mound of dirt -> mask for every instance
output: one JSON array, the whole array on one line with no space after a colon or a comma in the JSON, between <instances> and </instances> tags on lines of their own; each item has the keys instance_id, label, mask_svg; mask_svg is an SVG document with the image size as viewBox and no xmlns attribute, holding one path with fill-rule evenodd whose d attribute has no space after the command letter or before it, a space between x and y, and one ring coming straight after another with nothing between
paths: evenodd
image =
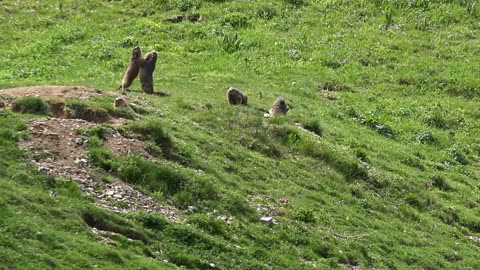
<instances>
[{"instance_id":1,"label":"mound of dirt","mask_svg":"<svg viewBox=\"0 0 480 270\"><path fill-rule=\"evenodd\" d=\"M105 94L100 90L99 90L81 86L62 86L46 85L44 86L39 86L21 87L5 89L0 89L0 95L5 96L9 96L14 99L27 96L35 97L39 97L45 100L64 100L69 98L80 99L85 99L91 96Z\"/></svg>"},{"instance_id":2,"label":"mound of dirt","mask_svg":"<svg viewBox=\"0 0 480 270\"><path fill-rule=\"evenodd\" d=\"M95 198L97 205L118 212L143 210L144 211L152 211L163 215L171 221L178 222L182 220L181 213L173 207L158 204L153 198L137 190L118 179L114 179L111 183L103 183L99 174L95 172L95 168L90 162L88 156L88 150L84 147L85 139L74 130L78 128L90 128L96 124L80 119L45 118L32 121L29 126L29 139L20 142L19 146L29 152L32 166L36 166L40 172L44 172L54 177L60 177L73 180L77 183L84 193ZM115 154L122 155L129 153L134 153L149 159L155 159L146 152L144 143L136 139L126 138L116 131L109 129L104 142L104 146Z\"/></svg>"},{"instance_id":3,"label":"mound of dirt","mask_svg":"<svg viewBox=\"0 0 480 270\"><path fill-rule=\"evenodd\" d=\"M42 86L21 87L5 89L0 89L0 107L11 107L14 111L15 100L24 97L37 97L47 102L51 115L58 118L74 118L86 120L90 122L101 123L109 122L115 124L120 117L110 115L107 110L100 108L85 108L80 111L75 111L67 108L66 100L85 100L93 96L107 96L112 98L112 107L117 108L115 101L120 99L124 103L122 108L126 110L130 110L131 114L136 116L136 113L128 105L134 101L118 92L104 91L81 86L60 86L46 85ZM146 104L144 102L134 99L137 104Z\"/></svg>"}]
</instances>

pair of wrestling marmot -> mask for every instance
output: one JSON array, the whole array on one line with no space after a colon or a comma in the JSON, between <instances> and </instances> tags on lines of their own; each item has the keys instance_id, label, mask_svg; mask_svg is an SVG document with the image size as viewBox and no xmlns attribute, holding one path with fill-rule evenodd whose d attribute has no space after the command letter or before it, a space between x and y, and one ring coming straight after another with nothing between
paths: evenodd
<instances>
[{"instance_id":1,"label":"pair of wrestling marmot","mask_svg":"<svg viewBox=\"0 0 480 270\"><path fill-rule=\"evenodd\" d=\"M235 88L231 87L227 90L227 98L228 102L232 105L247 105L248 99L247 95ZM268 112L268 116L286 115L289 109L283 97L279 96L277 99L273 104L271 108Z\"/></svg>"},{"instance_id":2,"label":"pair of wrestling marmot","mask_svg":"<svg viewBox=\"0 0 480 270\"><path fill-rule=\"evenodd\" d=\"M153 74L155 67L157 59L157 54L155 50L148 53L142 59L142 53L140 47L136 46L133 50L131 54L129 64L122 81L118 89L122 89L123 93L131 85L136 77L140 74L140 80L142 91L149 94L153 94L154 91L153 86Z\"/></svg>"}]
</instances>

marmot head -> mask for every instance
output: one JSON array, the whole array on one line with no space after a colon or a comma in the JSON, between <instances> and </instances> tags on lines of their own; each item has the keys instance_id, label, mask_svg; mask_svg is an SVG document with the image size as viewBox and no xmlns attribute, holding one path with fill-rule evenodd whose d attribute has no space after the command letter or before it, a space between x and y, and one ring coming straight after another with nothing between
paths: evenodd
<instances>
[{"instance_id":1,"label":"marmot head","mask_svg":"<svg viewBox=\"0 0 480 270\"><path fill-rule=\"evenodd\" d=\"M157 52L154 50L146 54L144 59L147 63L151 64L155 64L157 60Z\"/></svg>"},{"instance_id":2,"label":"marmot head","mask_svg":"<svg viewBox=\"0 0 480 270\"><path fill-rule=\"evenodd\" d=\"M138 46L134 47L134 48L131 55L133 59L140 59L142 55L142 54L141 50L139 46Z\"/></svg>"}]
</instances>

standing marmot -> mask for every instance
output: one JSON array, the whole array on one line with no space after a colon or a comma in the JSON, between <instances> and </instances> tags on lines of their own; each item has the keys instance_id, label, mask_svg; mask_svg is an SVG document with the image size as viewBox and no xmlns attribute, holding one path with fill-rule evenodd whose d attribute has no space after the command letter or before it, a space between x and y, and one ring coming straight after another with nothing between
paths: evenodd
<instances>
[{"instance_id":1,"label":"standing marmot","mask_svg":"<svg viewBox=\"0 0 480 270\"><path fill-rule=\"evenodd\" d=\"M122 92L126 92L125 91L132 83L137 76L138 76L140 68L140 63L142 60L142 53L140 47L136 46L133 50L131 54L129 64L122 81L118 89L122 88Z\"/></svg>"},{"instance_id":2,"label":"standing marmot","mask_svg":"<svg viewBox=\"0 0 480 270\"><path fill-rule=\"evenodd\" d=\"M231 87L230 86L227 92L227 99L230 105L247 105L248 99L247 95L235 88Z\"/></svg>"},{"instance_id":3,"label":"standing marmot","mask_svg":"<svg viewBox=\"0 0 480 270\"><path fill-rule=\"evenodd\" d=\"M155 67L157 59L157 54L155 50L154 51L147 53L144 58L141 62L140 67L140 80L142 88L142 91L149 94L153 94L154 91L153 86L153 74Z\"/></svg>"},{"instance_id":4,"label":"standing marmot","mask_svg":"<svg viewBox=\"0 0 480 270\"><path fill-rule=\"evenodd\" d=\"M272 106L272 107L269 111L270 116L285 115L286 115L289 109L283 97L279 96L277 99Z\"/></svg>"}]
</instances>

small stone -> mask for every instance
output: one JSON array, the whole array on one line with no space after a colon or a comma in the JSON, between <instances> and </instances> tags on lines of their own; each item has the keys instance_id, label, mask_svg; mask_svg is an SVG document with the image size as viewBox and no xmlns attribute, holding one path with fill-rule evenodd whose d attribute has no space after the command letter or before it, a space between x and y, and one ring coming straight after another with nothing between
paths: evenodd
<instances>
[{"instance_id":1,"label":"small stone","mask_svg":"<svg viewBox=\"0 0 480 270\"><path fill-rule=\"evenodd\" d=\"M262 224L266 224L268 225L273 224L273 217L270 217L264 216L260 218L260 222L264 223Z\"/></svg>"},{"instance_id":2,"label":"small stone","mask_svg":"<svg viewBox=\"0 0 480 270\"><path fill-rule=\"evenodd\" d=\"M188 210L193 213L193 212L197 212L198 210L199 209L195 206L188 206Z\"/></svg>"},{"instance_id":3,"label":"small stone","mask_svg":"<svg viewBox=\"0 0 480 270\"><path fill-rule=\"evenodd\" d=\"M107 196L111 196L114 195L114 191L112 190L110 190L105 193Z\"/></svg>"},{"instance_id":4,"label":"small stone","mask_svg":"<svg viewBox=\"0 0 480 270\"><path fill-rule=\"evenodd\" d=\"M75 142L77 145L82 145L83 143L83 139L81 138L77 138L76 137Z\"/></svg>"},{"instance_id":5,"label":"small stone","mask_svg":"<svg viewBox=\"0 0 480 270\"><path fill-rule=\"evenodd\" d=\"M119 199L123 198L124 197L120 194L114 194L113 197Z\"/></svg>"},{"instance_id":6,"label":"small stone","mask_svg":"<svg viewBox=\"0 0 480 270\"><path fill-rule=\"evenodd\" d=\"M127 108L129 107L127 103L124 98L120 97L117 97L114 102L114 107L117 108Z\"/></svg>"}]
</instances>

